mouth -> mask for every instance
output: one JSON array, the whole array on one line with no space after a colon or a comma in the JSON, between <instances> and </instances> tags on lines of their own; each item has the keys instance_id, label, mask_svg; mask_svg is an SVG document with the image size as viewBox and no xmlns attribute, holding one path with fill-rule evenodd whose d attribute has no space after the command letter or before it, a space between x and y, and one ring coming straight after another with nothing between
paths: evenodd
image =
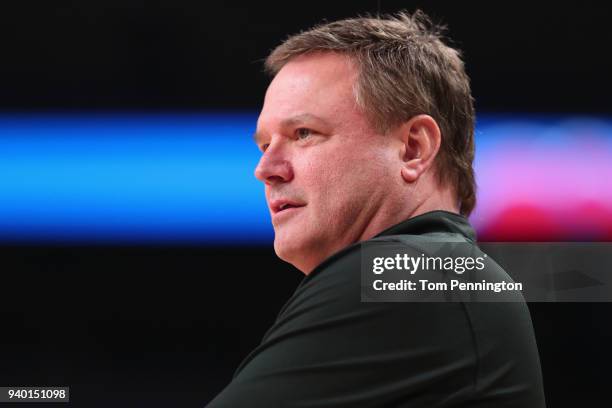
<instances>
[{"instance_id":1,"label":"mouth","mask_svg":"<svg viewBox=\"0 0 612 408\"><path fill-rule=\"evenodd\" d=\"M270 208L273 215L284 213L292 212L292 210L304 207L305 204L289 200L280 199L282 200L275 200L270 203Z\"/></svg>"}]
</instances>

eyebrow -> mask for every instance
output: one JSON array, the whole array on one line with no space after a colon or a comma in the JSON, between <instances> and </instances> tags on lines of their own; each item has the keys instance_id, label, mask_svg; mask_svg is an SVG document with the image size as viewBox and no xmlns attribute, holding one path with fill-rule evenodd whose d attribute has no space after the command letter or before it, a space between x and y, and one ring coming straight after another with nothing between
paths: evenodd
<instances>
[{"instance_id":1,"label":"eyebrow","mask_svg":"<svg viewBox=\"0 0 612 408\"><path fill-rule=\"evenodd\" d=\"M314 114L305 113L303 114L295 115L295 116L284 119L280 122L281 127L292 127L304 123L308 121L316 121L328 126L328 122L324 119ZM254 142L258 145L260 145L263 136L260 132L256 131L253 136Z\"/></svg>"}]
</instances>

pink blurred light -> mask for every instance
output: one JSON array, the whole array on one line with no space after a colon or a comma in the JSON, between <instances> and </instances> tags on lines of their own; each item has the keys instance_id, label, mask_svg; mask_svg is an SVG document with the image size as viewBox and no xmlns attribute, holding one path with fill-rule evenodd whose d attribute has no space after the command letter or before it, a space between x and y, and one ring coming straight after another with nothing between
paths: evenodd
<instances>
[{"instance_id":1,"label":"pink blurred light","mask_svg":"<svg viewBox=\"0 0 612 408\"><path fill-rule=\"evenodd\" d=\"M592 127L582 132L580 126L565 128L557 126L532 134L513 133L507 126L503 135L497 134L494 142L488 141L483 149L477 150L477 159L475 165L479 190L477 208L470 219L479 232L479 239L485 241L533 241L612 240L612 134L603 131L595 132ZM480 138L488 137L484 131Z\"/></svg>"}]
</instances>

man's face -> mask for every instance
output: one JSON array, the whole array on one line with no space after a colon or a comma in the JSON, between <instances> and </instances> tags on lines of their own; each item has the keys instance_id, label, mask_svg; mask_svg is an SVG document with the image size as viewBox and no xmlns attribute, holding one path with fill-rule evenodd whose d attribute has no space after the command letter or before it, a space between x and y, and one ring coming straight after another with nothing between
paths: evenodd
<instances>
[{"instance_id":1,"label":"man's face","mask_svg":"<svg viewBox=\"0 0 612 408\"><path fill-rule=\"evenodd\" d=\"M263 153L255 172L256 177L265 184L265 192L275 231L274 247L277 255L307 273L326 258L344 247L361 240L370 223L388 209L383 204L386 195L400 179L399 154L394 141L376 132L356 104L353 89L358 72L347 57L330 53L318 53L296 57L283 67L269 86L258 122L256 140Z\"/></svg>"}]
</instances>

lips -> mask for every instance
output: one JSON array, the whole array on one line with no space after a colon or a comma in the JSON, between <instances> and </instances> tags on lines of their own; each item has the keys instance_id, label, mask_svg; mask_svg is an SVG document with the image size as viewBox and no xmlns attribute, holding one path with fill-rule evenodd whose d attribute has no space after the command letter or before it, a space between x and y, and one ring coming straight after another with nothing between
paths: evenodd
<instances>
[{"instance_id":1,"label":"lips","mask_svg":"<svg viewBox=\"0 0 612 408\"><path fill-rule=\"evenodd\" d=\"M270 208L273 215L292 209L297 208L303 207L306 205L300 202L288 199L278 199L270 202Z\"/></svg>"}]
</instances>

